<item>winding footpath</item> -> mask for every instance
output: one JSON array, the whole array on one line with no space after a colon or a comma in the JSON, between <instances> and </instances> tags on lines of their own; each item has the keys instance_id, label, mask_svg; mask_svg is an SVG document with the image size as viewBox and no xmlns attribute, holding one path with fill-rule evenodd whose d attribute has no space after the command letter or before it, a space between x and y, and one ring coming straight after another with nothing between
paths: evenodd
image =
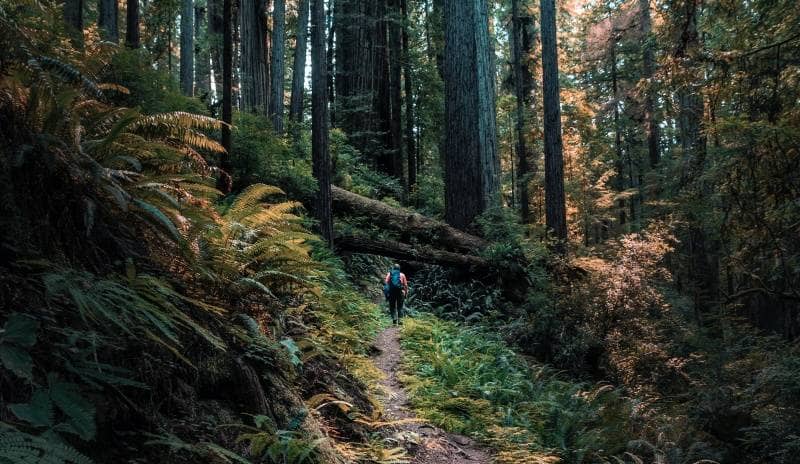
<instances>
[{"instance_id":1,"label":"winding footpath","mask_svg":"<svg viewBox=\"0 0 800 464\"><path fill-rule=\"evenodd\" d=\"M391 439L407 450L413 464L488 464L492 461L490 453L468 437L449 433L420 421L401 423L395 426ZM415 419L415 414L411 411L407 394L396 376L399 370L402 354L399 342L399 327L386 328L378 337L374 345L380 353L374 359L375 364L385 375L382 385L386 393L383 399L385 415L384 419L388 421Z\"/></svg>"}]
</instances>

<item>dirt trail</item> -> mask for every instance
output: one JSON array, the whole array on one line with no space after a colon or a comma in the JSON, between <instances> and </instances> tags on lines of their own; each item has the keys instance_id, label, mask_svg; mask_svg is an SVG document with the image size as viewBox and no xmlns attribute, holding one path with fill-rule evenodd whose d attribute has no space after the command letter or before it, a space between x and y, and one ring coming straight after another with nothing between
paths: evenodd
<instances>
[{"instance_id":1,"label":"dirt trail","mask_svg":"<svg viewBox=\"0 0 800 464\"><path fill-rule=\"evenodd\" d=\"M413 464L487 464L491 462L491 455L472 440L464 436L448 433L440 429L421 422L397 425L391 437L398 445L407 448ZM399 342L399 327L390 327L382 332L377 339L375 345L379 352L375 359L376 364L386 375L382 383L387 393L384 402L386 420L396 420L416 418L408 403L408 397L397 377L402 355Z\"/></svg>"}]
</instances>

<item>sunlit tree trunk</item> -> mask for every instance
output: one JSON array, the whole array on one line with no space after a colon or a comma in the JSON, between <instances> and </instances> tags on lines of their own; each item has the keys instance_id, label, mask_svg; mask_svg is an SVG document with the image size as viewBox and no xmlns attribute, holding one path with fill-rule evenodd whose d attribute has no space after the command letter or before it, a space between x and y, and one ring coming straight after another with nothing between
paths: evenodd
<instances>
[{"instance_id":1,"label":"sunlit tree trunk","mask_svg":"<svg viewBox=\"0 0 800 464\"><path fill-rule=\"evenodd\" d=\"M127 0L126 23L126 36L125 41L127 46L135 49L141 47L140 38L139 0Z\"/></svg>"},{"instance_id":2,"label":"sunlit tree trunk","mask_svg":"<svg viewBox=\"0 0 800 464\"><path fill-rule=\"evenodd\" d=\"M565 203L563 154L562 147L560 100L560 93L556 28L556 17L555 0L540 0L542 53L544 125L545 187L545 209L546 225L553 238L557 241L555 250L562 253L566 251L567 229Z\"/></svg>"},{"instance_id":3,"label":"sunlit tree trunk","mask_svg":"<svg viewBox=\"0 0 800 464\"><path fill-rule=\"evenodd\" d=\"M272 49L271 68L270 66L271 78L271 88L272 94L269 100L269 109L268 113L271 118L273 128L276 134L282 134L283 130L284 86L284 78L285 8L284 0L275 0L273 10Z\"/></svg>"},{"instance_id":4,"label":"sunlit tree trunk","mask_svg":"<svg viewBox=\"0 0 800 464\"><path fill-rule=\"evenodd\" d=\"M492 65L487 6L486 0L444 0L445 41L444 63L445 103L445 217L448 223L461 229L466 229L472 226L476 217L499 202L499 161L497 155L494 76Z\"/></svg>"},{"instance_id":5,"label":"sunlit tree trunk","mask_svg":"<svg viewBox=\"0 0 800 464\"><path fill-rule=\"evenodd\" d=\"M194 92L194 25L193 26L194 15L193 0L182 0L181 17L180 23L181 31L180 42L181 46L180 53L180 84L182 93L188 96L192 96Z\"/></svg>"},{"instance_id":6,"label":"sunlit tree trunk","mask_svg":"<svg viewBox=\"0 0 800 464\"><path fill-rule=\"evenodd\" d=\"M303 113L304 85L305 81L307 44L308 34L308 21L310 0L301 0L298 8L298 12L296 36L296 46L294 51L293 72L292 87L290 101L289 119L297 124L302 121Z\"/></svg>"},{"instance_id":7,"label":"sunlit tree trunk","mask_svg":"<svg viewBox=\"0 0 800 464\"><path fill-rule=\"evenodd\" d=\"M117 0L99 0L98 7L98 27L100 31L100 35L103 40L114 43L118 43L119 39L118 22L118 5Z\"/></svg>"},{"instance_id":8,"label":"sunlit tree trunk","mask_svg":"<svg viewBox=\"0 0 800 464\"><path fill-rule=\"evenodd\" d=\"M328 133L327 62L326 58L325 17L324 0L312 0L311 23L312 79L312 152L313 174L318 183L318 190L314 207L316 217L319 222L320 233L328 243L332 244L333 237L332 216L331 174Z\"/></svg>"}]
</instances>

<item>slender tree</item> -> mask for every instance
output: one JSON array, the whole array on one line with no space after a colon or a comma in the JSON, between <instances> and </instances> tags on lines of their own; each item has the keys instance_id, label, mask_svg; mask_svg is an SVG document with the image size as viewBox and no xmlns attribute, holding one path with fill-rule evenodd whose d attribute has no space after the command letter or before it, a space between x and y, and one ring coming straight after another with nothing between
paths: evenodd
<instances>
[{"instance_id":1,"label":"slender tree","mask_svg":"<svg viewBox=\"0 0 800 464\"><path fill-rule=\"evenodd\" d=\"M318 190L315 205L315 213L318 220L321 234L329 244L333 244L331 173L328 133L327 61L326 56L325 17L324 0L312 0L311 22L312 80L312 152L313 174L318 182Z\"/></svg>"},{"instance_id":2,"label":"slender tree","mask_svg":"<svg viewBox=\"0 0 800 464\"><path fill-rule=\"evenodd\" d=\"M415 140L414 135L414 101L411 62L409 44L409 24L408 0L401 0L402 25L403 73L405 108L405 141L408 177L408 191L413 192L417 182L417 157Z\"/></svg>"},{"instance_id":3,"label":"slender tree","mask_svg":"<svg viewBox=\"0 0 800 464\"><path fill-rule=\"evenodd\" d=\"M445 217L448 223L462 229L470 228L476 217L499 202L499 161L497 153L494 76L492 65L487 4L485 0L444 0L445 41L444 63L445 103Z\"/></svg>"},{"instance_id":4,"label":"slender tree","mask_svg":"<svg viewBox=\"0 0 800 464\"><path fill-rule=\"evenodd\" d=\"M273 10L272 47L271 68L270 70L272 79L271 84L271 88L272 94L269 100L269 109L268 113L272 120L273 128L276 134L281 134L283 130L284 96L284 69L285 17L285 5L284 0L275 0Z\"/></svg>"},{"instance_id":5,"label":"slender tree","mask_svg":"<svg viewBox=\"0 0 800 464\"><path fill-rule=\"evenodd\" d=\"M389 82L389 115L390 119L387 148L391 161L391 171L394 176L400 179L404 178L403 154L402 113L402 30L400 0L388 0L386 17L388 40Z\"/></svg>"},{"instance_id":6,"label":"slender tree","mask_svg":"<svg viewBox=\"0 0 800 464\"><path fill-rule=\"evenodd\" d=\"M290 101L289 118L292 121L298 123L302 121L303 113L304 85L305 83L307 43L308 35L308 21L310 0L300 0L298 7L298 13L296 31L296 44L294 52L292 85Z\"/></svg>"},{"instance_id":7,"label":"slender tree","mask_svg":"<svg viewBox=\"0 0 800 464\"><path fill-rule=\"evenodd\" d=\"M527 142L529 130L527 122L528 114L533 104L532 98L533 88L533 72L529 58L533 48L532 30L533 26L533 18L528 15L523 15L520 6L520 0L512 0L512 33L510 38L512 54L512 61L516 102L516 122L515 120L517 161L516 172L516 188L520 206L520 217L522 222L527 224L531 222L529 191L529 184L532 173L531 164L532 153Z\"/></svg>"},{"instance_id":8,"label":"slender tree","mask_svg":"<svg viewBox=\"0 0 800 464\"><path fill-rule=\"evenodd\" d=\"M194 19L195 41L194 53L195 57L195 94L210 103L209 95L211 91L210 84L210 62L206 18L207 8L199 2L195 4Z\"/></svg>"},{"instance_id":9,"label":"slender tree","mask_svg":"<svg viewBox=\"0 0 800 464\"><path fill-rule=\"evenodd\" d=\"M266 28L267 8L265 0L241 0L239 19L240 25L241 51L240 59L241 63L241 97L242 109L245 111L263 114L267 113L269 82L268 70L266 61L268 40Z\"/></svg>"},{"instance_id":10,"label":"slender tree","mask_svg":"<svg viewBox=\"0 0 800 464\"><path fill-rule=\"evenodd\" d=\"M117 0L99 0L98 7L98 27L100 31L101 38L105 41L114 43L118 43L119 39L118 20L118 4Z\"/></svg>"},{"instance_id":11,"label":"slender tree","mask_svg":"<svg viewBox=\"0 0 800 464\"><path fill-rule=\"evenodd\" d=\"M193 0L182 0L180 27L181 27L180 44L180 82L181 90L184 95L191 96L194 94L194 13Z\"/></svg>"},{"instance_id":12,"label":"slender tree","mask_svg":"<svg viewBox=\"0 0 800 464\"><path fill-rule=\"evenodd\" d=\"M125 42L128 47L135 49L141 47L140 34L139 0L127 0L126 15L126 33Z\"/></svg>"},{"instance_id":13,"label":"slender tree","mask_svg":"<svg viewBox=\"0 0 800 464\"><path fill-rule=\"evenodd\" d=\"M67 30L75 47L82 47L83 43L83 0L65 0L63 7L64 18L67 26Z\"/></svg>"},{"instance_id":14,"label":"slender tree","mask_svg":"<svg viewBox=\"0 0 800 464\"><path fill-rule=\"evenodd\" d=\"M543 85L544 131L545 179L545 207L546 225L553 237L557 242L555 250L562 253L566 251L567 230L565 204L563 155L562 146L560 100L560 89L558 77L558 62L555 0L540 0L540 9Z\"/></svg>"},{"instance_id":15,"label":"slender tree","mask_svg":"<svg viewBox=\"0 0 800 464\"><path fill-rule=\"evenodd\" d=\"M232 122L232 79L233 47L232 24L232 0L223 0L222 16L223 20L222 75L222 119L225 124L222 128L222 144L226 151L221 157L220 164L220 168L226 173L230 173L232 166L230 156L232 144L231 143L231 132L230 125ZM218 179L217 188L224 193L229 193L231 188L230 178L225 175L221 175Z\"/></svg>"},{"instance_id":16,"label":"slender tree","mask_svg":"<svg viewBox=\"0 0 800 464\"><path fill-rule=\"evenodd\" d=\"M645 89L644 114L644 124L647 135L647 145L649 162L651 167L655 167L660 162L659 133L659 124L655 114L655 103L654 86L652 81L654 74L655 63L654 54L654 39L652 36L652 26L650 8L650 0L639 0L640 18L640 26L642 38L642 77L645 81L646 85Z\"/></svg>"}]
</instances>

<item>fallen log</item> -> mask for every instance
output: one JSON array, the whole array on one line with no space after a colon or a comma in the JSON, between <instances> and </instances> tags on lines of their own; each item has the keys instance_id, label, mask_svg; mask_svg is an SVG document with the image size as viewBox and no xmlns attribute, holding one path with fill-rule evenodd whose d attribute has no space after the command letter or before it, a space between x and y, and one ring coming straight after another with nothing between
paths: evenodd
<instances>
[{"instance_id":1,"label":"fallen log","mask_svg":"<svg viewBox=\"0 0 800 464\"><path fill-rule=\"evenodd\" d=\"M491 266L485 259L472 255L455 253L431 248L411 245L395 241L374 239L360 236L348 235L335 237L334 243L337 250L366 254L372 254L407 261L416 261L424 263L465 268L477 268L486 269Z\"/></svg>"},{"instance_id":2,"label":"fallen log","mask_svg":"<svg viewBox=\"0 0 800 464\"><path fill-rule=\"evenodd\" d=\"M405 209L391 206L385 203L356 194L332 185L332 198L334 211L349 213L370 217L383 228L400 231L405 235L416 237L419 241L434 244L446 250L462 253L474 254L488 246L488 242L481 238L459 230L441 221L435 220Z\"/></svg>"}]
</instances>

